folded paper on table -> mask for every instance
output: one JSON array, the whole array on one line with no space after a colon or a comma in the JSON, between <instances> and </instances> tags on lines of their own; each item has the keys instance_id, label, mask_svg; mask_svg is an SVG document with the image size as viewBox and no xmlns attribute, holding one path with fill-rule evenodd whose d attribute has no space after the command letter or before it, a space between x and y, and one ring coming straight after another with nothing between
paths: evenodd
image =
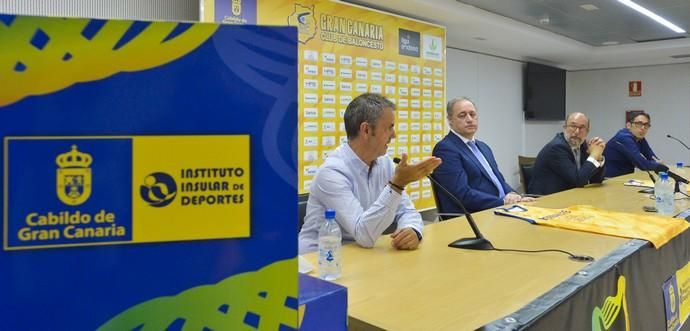
<instances>
[{"instance_id":1,"label":"folded paper on table","mask_svg":"<svg viewBox=\"0 0 690 331\"><path fill-rule=\"evenodd\" d=\"M630 179L623 184L626 186L642 187L649 188L654 188L654 183L650 180L646 180Z\"/></svg>"}]
</instances>

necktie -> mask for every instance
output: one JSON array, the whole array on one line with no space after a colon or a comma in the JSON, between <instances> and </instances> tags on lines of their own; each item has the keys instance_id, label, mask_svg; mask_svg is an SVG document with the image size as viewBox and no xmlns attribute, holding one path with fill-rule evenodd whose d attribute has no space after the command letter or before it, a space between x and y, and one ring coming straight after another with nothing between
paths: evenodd
<instances>
[{"instance_id":1,"label":"necktie","mask_svg":"<svg viewBox=\"0 0 690 331\"><path fill-rule=\"evenodd\" d=\"M574 148L573 151L574 156L575 160L576 167L579 171L580 165L580 148Z\"/></svg>"},{"instance_id":2,"label":"necktie","mask_svg":"<svg viewBox=\"0 0 690 331\"><path fill-rule=\"evenodd\" d=\"M472 140L467 143L473 153L488 174L494 184L497 188L499 192L499 198L502 198L506 195L502 186L485 157L483 155L479 150L474 140Z\"/></svg>"}]
</instances>

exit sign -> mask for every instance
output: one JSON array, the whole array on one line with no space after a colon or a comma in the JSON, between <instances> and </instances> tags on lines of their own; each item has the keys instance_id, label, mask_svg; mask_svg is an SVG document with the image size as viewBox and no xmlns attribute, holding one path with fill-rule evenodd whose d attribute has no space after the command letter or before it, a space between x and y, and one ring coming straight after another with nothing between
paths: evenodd
<instances>
[{"instance_id":1,"label":"exit sign","mask_svg":"<svg viewBox=\"0 0 690 331\"><path fill-rule=\"evenodd\" d=\"M641 81L629 81L629 96L632 97L638 97L642 95L642 85Z\"/></svg>"}]
</instances>

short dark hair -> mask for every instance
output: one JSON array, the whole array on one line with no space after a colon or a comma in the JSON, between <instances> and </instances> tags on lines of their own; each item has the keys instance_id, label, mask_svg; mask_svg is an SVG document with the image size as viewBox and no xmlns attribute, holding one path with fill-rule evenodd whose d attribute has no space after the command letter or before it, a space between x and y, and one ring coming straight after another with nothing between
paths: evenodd
<instances>
[{"instance_id":1,"label":"short dark hair","mask_svg":"<svg viewBox=\"0 0 690 331\"><path fill-rule=\"evenodd\" d=\"M380 94L370 93L365 93L358 96L350 102L346 109L344 116L344 123L348 139L353 139L358 136L361 124L365 122L369 123L372 127L376 125L376 123L383 113L384 108L390 108L395 111L395 104Z\"/></svg>"},{"instance_id":2,"label":"short dark hair","mask_svg":"<svg viewBox=\"0 0 690 331\"><path fill-rule=\"evenodd\" d=\"M641 113L637 113L630 117L629 122L629 123L633 123L633 122L637 116L642 116L646 117L649 122L651 122L651 118L649 114L645 112L639 112Z\"/></svg>"},{"instance_id":3,"label":"short dark hair","mask_svg":"<svg viewBox=\"0 0 690 331\"><path fill-rule=\"evenodd\" d=\"M455 104L462 101L467 101L471 103L475 108L476 110L476 104L470 98L466 97L461 97L457 98L454 98L449 101L448 101L446 110L447 114L448 119L449 118L453 116L453 108L454 104Z\"/></svg>"}]
</instances>

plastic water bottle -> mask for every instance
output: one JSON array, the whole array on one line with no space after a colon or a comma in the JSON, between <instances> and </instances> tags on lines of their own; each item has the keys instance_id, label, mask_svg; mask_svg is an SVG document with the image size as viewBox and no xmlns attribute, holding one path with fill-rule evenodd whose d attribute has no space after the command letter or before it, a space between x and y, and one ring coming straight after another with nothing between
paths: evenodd
<instances>
[{"instance_id":1,"label":"plastic water bottle","mask_svg":"<svg viewBox=\"0 0 690 331\"><path fill-rule=\"evenodd\" d=\"M676 174L686 179L687 179L687 176L684 168L684 164L681 162L677 162L676 164L676 168L674 171ZM679 183L679 188L680 192L685 193L687 193L687 187L685 183Z\"/></svg>"},{"instance_id":2,"label":"plastic water bottle","mask_svg":"<svg viewBox=\"0 0 690 331\"><path fill-rule=\"evenodd\" d=\"M674 203L674 188L673 184L669 181L667 172L660 172L659 175L660 178L655 184L654 192L656 201L655 205L657 209L659 214L666 215L671 215L675 212Z\"/></svg>"},{"instance_id":3,"label":"plastic water bottle","mask_svg":"<svg viewBox=\"0 0 690 331\"><path fill-rule=\"evenodd\" d=\"M335 211L332 209L326 209L325 214L325 221L320 228L318 239L318 248L319 256L318 260L319 276L322 279L331 281L340 277L341 273L341 256L342 236L341 231L335 219Z\"/></svg>"}]
</instances>

